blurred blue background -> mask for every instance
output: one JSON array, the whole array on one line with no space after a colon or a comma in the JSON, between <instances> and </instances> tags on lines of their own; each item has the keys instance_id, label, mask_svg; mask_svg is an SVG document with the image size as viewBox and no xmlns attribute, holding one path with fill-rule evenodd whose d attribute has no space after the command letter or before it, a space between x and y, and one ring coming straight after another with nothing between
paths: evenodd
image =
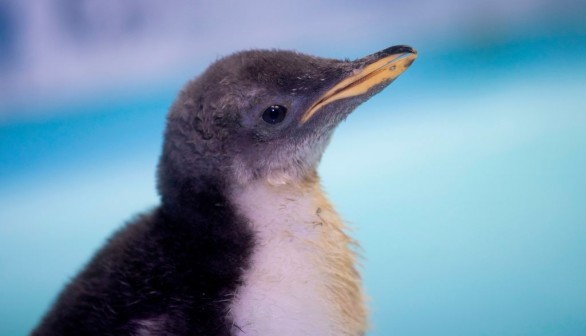
<instances>
[{"instance_id":1,"label":"blurred blue background","mask_svg":"<svg viewBox=\"0 0 586 336\"><path fill-rule=\"evenodd\" d=\"M35 325L61 288L115 229L137 213L158 204L154 181L166 110L183 84L217 58L243 48L284 48L334 58L357 58L395 44L411 44L420 53L415 65L389 88L360 107L337 132L320 168L325 187L341 213L351 224L364 249L363 271L372 313L372 335L586 335L586 2L581 0L411 1L232 1L0 0L0 335L24 335Z\"/></svg>"}]
</instances>

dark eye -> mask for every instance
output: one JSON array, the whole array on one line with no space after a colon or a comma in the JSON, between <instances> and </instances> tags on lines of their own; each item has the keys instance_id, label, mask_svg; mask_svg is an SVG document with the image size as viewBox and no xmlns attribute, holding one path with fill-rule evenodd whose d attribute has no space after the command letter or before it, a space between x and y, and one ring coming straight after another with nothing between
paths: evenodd
<instances>
[{"instance_id":1,"label":"dark eye","mask_svg":"<svg viewBox=\"0 0 586 336\"><path fill-rule=\"evenodd\" d=\"M276 124L282 122L285 118L287 110L284 106L278 105L272 105L265 110L262 116L263 120L268 123L271 124Z\"/></svg>"}]
</instances>

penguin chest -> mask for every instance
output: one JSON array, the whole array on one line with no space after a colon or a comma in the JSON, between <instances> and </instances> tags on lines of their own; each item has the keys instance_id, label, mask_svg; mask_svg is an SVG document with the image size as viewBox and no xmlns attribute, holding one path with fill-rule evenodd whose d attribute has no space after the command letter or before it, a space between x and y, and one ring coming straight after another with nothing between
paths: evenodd
<instances>
[{"instance_id":1,"label":"penguin chest","mask_svg":"<svg viewBox=\"0 0 586 336\"><path fill-rule=\"evenodd\" d=\"M343 320L331 291L331 280L327 264L328 238L327 226L322 219L328 215L328 211L312 193L306 193L294 188L288 190L284 187L278 188L261 184L249 189L236 198L239 209L248 219L255 235L255 247L248 269L244 271L243 284L238 290L231 306L231 317L234 323L233 334L242 336L261 335L341 335L339 327Z\"/></svg>"}]
</instances>

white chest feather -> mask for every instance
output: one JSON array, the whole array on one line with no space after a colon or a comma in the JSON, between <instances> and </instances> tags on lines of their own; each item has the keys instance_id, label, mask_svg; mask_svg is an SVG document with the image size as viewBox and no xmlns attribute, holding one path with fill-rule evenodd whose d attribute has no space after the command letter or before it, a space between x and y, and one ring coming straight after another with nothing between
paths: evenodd
<instances>
[{"instance_id":1,"label":"white chest feather","mask_svg":"<svg viewBox=\"0 0 586 336\"><path fill-rule=\"evenodd\" d=\"M254 233L256 242L250 266L244 273L244 284L238 291L231 307L231 316L234 322L233 334L241 336L288 335L360 335L364 330L364 312L358 276L353 266L354 255L348 247L350 240L343 232L340 220L320 193L318 188L281 186L277 187L261 182L235 194L234 200L240 212L248 218ZM355 323L356 317L348 319L348 314L358 314L362 323ZM352 305L357 306L358 313L346 310Z\"/></svg>"}]
</instances>

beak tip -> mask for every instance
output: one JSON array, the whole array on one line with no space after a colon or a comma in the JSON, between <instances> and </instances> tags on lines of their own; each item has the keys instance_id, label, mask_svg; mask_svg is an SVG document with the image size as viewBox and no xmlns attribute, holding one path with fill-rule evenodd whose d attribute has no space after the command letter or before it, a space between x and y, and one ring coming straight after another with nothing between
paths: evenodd
<instances>
[{"instance_id":1,"label":"beak tip","mask_svg":"<svg viewBox=\"0 0 586 336\"><path fill-rule=\"evenodd\" d=\"M403 54L410 54L417 55L417 51L413 48L409 46L405 45L397 45L385 49L380 52L381 56L386 56L405 53Z\"/></svg>"},{"instance_id":2,"label":"beak tip","mask_svg":"<svg viewBox=\"0 0 586 336\"><path fill-rule=\"evenodd\" d=\"M412 53L414 54L409 55L408 59L406 61L404 66L405 68L409 68L413 63L416 59L417 57L417 53Z\"/></svg>"}]
</instances>

